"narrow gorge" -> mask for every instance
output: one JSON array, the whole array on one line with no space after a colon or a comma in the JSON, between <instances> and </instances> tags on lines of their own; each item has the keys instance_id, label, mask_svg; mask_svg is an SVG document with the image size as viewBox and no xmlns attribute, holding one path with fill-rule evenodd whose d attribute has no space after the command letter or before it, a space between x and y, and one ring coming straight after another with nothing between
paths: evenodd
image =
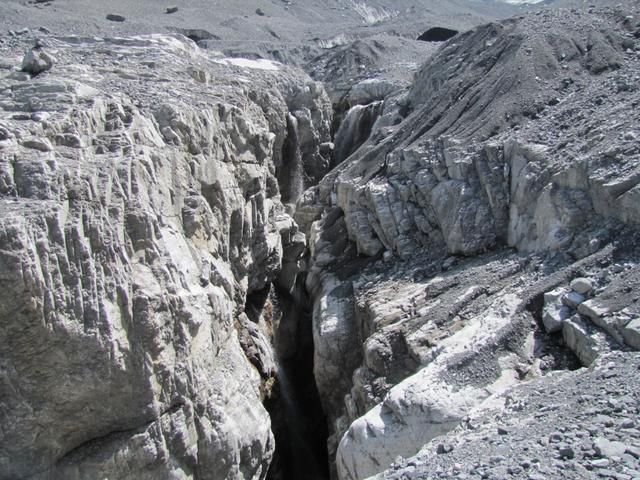
<instances>
[{"instance_id":1,"label":"narrow gorge","mask_svg":"<svg viewBox=\"0 0 640 480\"><path fill-rule=\"evenodd\" d=\"M164 33L60 34L44 29L0 35L0 479L372 480L418 478L610 478L631 480L640 476L640 110L640 9L635 2L542 8L488 7L472 14L453 1L448 23L423 25L409 1L405 7L352 2L335 16L358 15L364 34L351 38L343 32L303 44L237 43L204 30L195 38L182 27ZM251 8L260 23L276 17L271 3ZM246 29L235 14L220 27ZM303 6L286 1L287 16Z\"/></svg>"}]
</instances>

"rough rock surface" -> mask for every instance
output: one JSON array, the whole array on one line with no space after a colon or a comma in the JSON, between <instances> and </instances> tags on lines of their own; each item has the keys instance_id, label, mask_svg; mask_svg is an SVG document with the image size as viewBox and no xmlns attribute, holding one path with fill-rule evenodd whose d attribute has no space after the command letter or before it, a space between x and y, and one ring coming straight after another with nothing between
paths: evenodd
<instances>
[{"instance_id":1,"label":"rough rock surface","mask_svg":"<svg viewBox=\"0 0 640 480\"><path fill-rule=\"evenodd\" d=\"M543 11L473 29L450 40L423 66L405 95L386 96L383 115L398 115L401 120L375 127L368 141L301 198L295 215L302 229L310 231L310 264L307 284L314 299L314 328L318 335L315 373L333 431L329 449L337 447L336 468L340 479L358 479L377 474L398 456L413 456L424 444L460 424L472 409L492 400L493 396L556 369L571 369L591 364L607 352L637 347L637 294L633 293L637 253L634 236L638 226L638 204L632 200L640 180L636 171L640 153L637 133L639 93L635 84L640 72L640 44L636 38L638 5L626 4L615 8ZM587 289L571 281L590 277L594 289ZM354 244L341 246L337 241L345 232Z\"/></svg>"},{"instance_id":2,"label":"rough rock surface","mask_svg":"<svg viewBox=\"0 0 640 480\"><path fill-rule=\"evenodd\" d=\"M323 407L329 426L327 444L333 478L637 478L639 473L637 369L640 344L639 282L640 161L640 8L630 0L561 1L507 20L475 26L525 9L494 2L453 0L427 6L414 0L261 2L185 1L171 14L154 0L116 0L88 8L84 0L5 0L0 7L0 57L0 478L173 478L250 479L327 478L309 447L325 440ZM415 39L433 26L463 32L441 45ZM311 78L280 61L306 67ZM115 12L125 21L106 21Z\"/></svg>"},{"instance_id":3,"label":"rough rock surface","mask_svg":"<svg viewBox=\"0 0 640 480\"><path fill-rule=\"evenodd\" d=\"M608 238L619 223L638 224L637 202L632 201L637 183L635 168L638 158L635 109L639 98L632 79L637 75L638 56L635 50L624 50L638 43L625 28L623 13L613 12L606 14L563 13L560 19L548 12L480 27L451 40L422 70L407 97L399 100L400 110L413 111L402 124L376 130L367 144L324 179L318 190L322 203L339 206L346 214L350 238L356 242L361 253L372 256L386 249L404 258L420 247L468 256L504 242L523 251L568 250L580 257L597 247L599 237ZM595 29L606 19L609 30ZM485 140L490 135L505 131L499 136ZM606 63L594 68L595 60ZM606 51L596 58L595 50ZM509 131L513 124L520 132ZM504 86L497 79L502 75Z\"/></svg>"},{"instance_id":4,"label":"rough rock surface","mask_svg":"<svg viewBox=\"0 0 640 480\"><path fill-rule=\"evenodd\" d=\"M1 71L0 214L0 398L0 478L21 478L265 478L274 449L269 416L262 405L275 370L267 326L252 324L243 314L247 293L262 289L279 274L284 252L296 239L297 227L281 202L280 185L291 190L281 170L296 171L302 183L307 175L322 175L318 152L303 148L308 136L317 144L328 140L332 109L323 88L301 73L274 63L249 62L238 66L200 51L192 41L180 36L146 36L127 38L48 37L47 48L57 59L53 68L32 78L16 76L12 70ZM27 50L27 43L15 38L11 47ZM296 129L287 124L293 117L300 119ZM304 172L305 163L314 164L315 172Z\"/></svg>"}]
</instances>

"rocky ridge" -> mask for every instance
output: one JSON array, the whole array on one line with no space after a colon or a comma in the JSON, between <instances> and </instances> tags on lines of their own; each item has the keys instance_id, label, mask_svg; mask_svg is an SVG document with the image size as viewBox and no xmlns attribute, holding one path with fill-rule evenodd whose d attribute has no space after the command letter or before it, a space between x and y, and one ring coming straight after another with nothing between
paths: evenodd
<instances>
[{"instance_id":1,"label":"rocky ridge","mask_svg":"<svg viewBox=\"0 0 640 480\"><path fill-rule=\"evenodd\" d=\"M406 94L387 97L380 120L366 143L302 197L295 214L299 224L310 232L311 260L307 286L314 299L316 379L329 419L333 421L333 447L337 452L337 476L342 479L366 478L379 472L398 456L410 457L420 446L456 427L472 409L551 370L576 368L578 359L588 366L610 349L638 348L635 340L637 296L632 292L636 265L633 233L637 228L637 134L638 74L637 5L606 9L543 11L473 29L449 41L423 66ZM554 337L545 331L542 308L545 298L567 308ZM569 283L587 275L597 286L589 298L571 289ZM586 272L573 263L583 258L599 258ZM550 285L541 280L551 274L564 276L564 282ZM500 259L477 266L490 250ZM609 257L598 257L608 243L614 247ZM348 249L336 240L345 236L353 242ZM564 358L566 348L578 358ZM614 257L632 270L616 266ZM424 465L421 476L432 472Z\"/></svg>"},{"instance_id":2,"label":"rocky ridge","mask_svg":"<svg viewBox=\"0 0 640 480\"><path fill-rule=\"evenodd\" d=\"M286 250L303 241L280 196L286 189L289 202L328 166L318 148L329 136L331 106L323 88L302 73L272 62L241 62L213 57L182 36L150 36L121 38L49 37L38 46L55 60L54 68L39 73L10 54L28 47L18 39L3 52L0 159L0 198L3 220L0 228L2 403L1 478L91 478L108 474L115 478L263 478L275 449L269 416L263 406L276 374L269 324L251 322L244 313L247 295L278 279Z\"/></svg>"}]
</instances>

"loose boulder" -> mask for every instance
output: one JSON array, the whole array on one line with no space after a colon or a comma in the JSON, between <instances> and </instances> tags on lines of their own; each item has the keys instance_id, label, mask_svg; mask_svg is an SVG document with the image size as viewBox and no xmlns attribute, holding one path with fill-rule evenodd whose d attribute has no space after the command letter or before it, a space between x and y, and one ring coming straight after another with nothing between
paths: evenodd
<instances>
[{"instance_id":1,"label":"loose boulder","mask_svg":"<svg viewBox=\"0 0 640 480\"><path fill-rule=\"evenodd\" d=\"M115 22L123 22L126 20L124 16L116 14L108 14L106 17L107 20Z\"/></svg>"},{"instance_id":2,"label":"loose boulder","mask_svg":"<svg viewBox=\"0 0 640 480\"><path fill-rule=\"evenodd\" d=\"M562 322L572 315L570 309L562 303L561 299L566 293L565 289L560 288L544 294L543 323L546 331L550 333L560 331L562 328Z\"/></svg>"},{"instance_id":3,"label":"loose boulder","mask_svg":"<svg viewBox=\"0 0 640 480\"><path fill-rule=\"evenodd\" d=\"M593 289L593 285L590 279L584 278L577 278L572 281L570 285L572 290L577 293L581 295L587 295Z\"/></svg>"},{"instance_id":4,"label":"loose boulder","mask_svg":"<svg viewBox=\"0 0 640 480\"><path fill-rule=\"evenodd\" d=\"M54 64L54 58L41 48L35 48L27 52L22 62L22 71L29 73L33 75L37 75L43 72L50 70Z\"/></svg>"}]
</instances>

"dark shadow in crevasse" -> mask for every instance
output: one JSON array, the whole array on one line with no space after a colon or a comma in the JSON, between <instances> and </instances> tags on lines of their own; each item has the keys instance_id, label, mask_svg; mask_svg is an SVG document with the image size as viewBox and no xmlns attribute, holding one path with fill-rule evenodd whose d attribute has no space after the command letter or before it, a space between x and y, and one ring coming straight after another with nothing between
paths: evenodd
<instances>
[{"instance_id":1,"label":"dark shadow in crevasse","mask_svg":"<svg viewBox=\"0 0 640 480\"><path fill-rule=\"evenodd\" d=\"M317 390L313 373L313 347L312 318L309 300L304 288L304 278L299 278L293 294L280 291L272 286L270 297L275 318L280 320L275 324L274 339L278 368L277 377L270 397L265 399L264 404L271 417L273 431L276 442L274 457L267 476L267 480L329 480L329 471L327 445L328 432L325 415L322 408Z\"/></svg>"}]
</instances>

